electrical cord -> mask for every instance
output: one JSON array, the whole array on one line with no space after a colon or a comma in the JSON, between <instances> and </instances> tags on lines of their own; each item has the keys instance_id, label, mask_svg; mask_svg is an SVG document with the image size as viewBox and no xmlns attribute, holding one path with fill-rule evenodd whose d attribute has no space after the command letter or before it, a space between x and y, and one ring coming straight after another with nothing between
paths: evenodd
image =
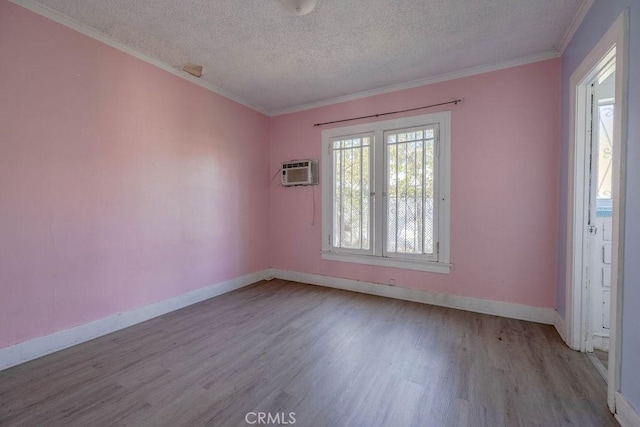
<instances>
[{"instance_id":1,"label":"electrical cord","mask_svg":"<svg viewBox=\"0 0 640 427\"><path fill-rule=\"evenodd\" d=\"M282 168L279 168L272 177L270 181L270 182L274 181L272 180L276 178L275 177L282 171Z\"/></svg>"},{"instance_id":2,"label":"electrical cord","mask_svg":"<svg viewBox=\"0 0 640 427\"><path fill-rule=\"evenodd\" d=\"M313 211L312 220L310 225L313 226L315 225L315 215L316 211L315 196L315 186L313 185L311 186L312 190L312 195L313 207Z\"/></svg>"},{"instance_id":3,"label":"electrical cord","mask_svg":"<svg viewBox=\"0 0 640 427\"><path fill-rule=\"evenodd\" d=\"M311 185L312 191L312 206L313 204L312 219L310 225L315 226L316 205L315 200L315 185ZM271 178L270 182L272 182L275 178L282 170L282 168L279 168L274 174Z\"/></svg>"}]
</instances>

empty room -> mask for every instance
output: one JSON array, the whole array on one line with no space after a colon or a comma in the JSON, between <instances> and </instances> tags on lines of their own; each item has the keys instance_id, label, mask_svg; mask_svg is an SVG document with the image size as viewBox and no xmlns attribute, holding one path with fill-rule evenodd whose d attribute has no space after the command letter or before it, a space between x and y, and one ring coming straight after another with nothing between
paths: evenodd
<instances>
[{"instance_id":1,"label":"empty room","mask_svg":"<svg viewBox=\"0 0 640 427\"><path fill-rule=\"evenodd\" d=\"M636 0L152 0L0 0L0 426L609 426L640 427L640 166L640 3Z\"/></svg>"}]
</instances>

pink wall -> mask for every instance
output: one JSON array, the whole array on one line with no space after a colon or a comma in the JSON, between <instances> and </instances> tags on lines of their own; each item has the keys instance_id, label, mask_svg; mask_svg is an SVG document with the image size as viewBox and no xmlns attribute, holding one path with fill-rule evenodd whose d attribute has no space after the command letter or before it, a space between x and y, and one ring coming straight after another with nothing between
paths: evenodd
<instances>
[{"instance_id":1,"label":"pink wall","mask_svg":"<svg viewBox=\"0 0 640 427\"><path fill-rule=\"evenodd\" d=\"M558 188L560 60L552 60L272 118L265 116L14 5L0 0L0 349L268 267L383 283L393 278L398 286L546 307L555 307ZM321 260L321 187L280 188L277 179L269 180L281 161L304 157L320 158L320 131L312 123L423 105L463 97L465 103L452 108L452 273L444 275ZM313 199L317 208L312 225Z\"/></svg>"},{"instance_id":2,"label":"pink wall","mask_svg":"<svg viewBox=\"0 0 640 427\"><path fill-rule=\"evenodd\" d=\"M268 121L267 117L10 3L0 1L0 348L58 331L268 267L268 152Z\"/></svg>"},{"instance_id":3,"label":"pink wall","mask_svg":"<svg viewBox=\"0 0 640 427\"><path fill-rule=\"evenodd\" d=\"M321 260L321 189L308 187L282 188L275 179L271 184L270 209L271 219L270 266L281 269L381 283L394 279L397 286L551 308L555 308L557 214L558 206L560 60L555 59L508 69L276 117L270 122L270 169L273 174L282 161L299 158L321 158L321 129L313 127L314 123L409 108L461 98L465 101L460 105L452 107L451 246L452 271L447 275ZM317 207L314 225L310 225L313 211L312 197Z\"/></svg>"}]
</instances>

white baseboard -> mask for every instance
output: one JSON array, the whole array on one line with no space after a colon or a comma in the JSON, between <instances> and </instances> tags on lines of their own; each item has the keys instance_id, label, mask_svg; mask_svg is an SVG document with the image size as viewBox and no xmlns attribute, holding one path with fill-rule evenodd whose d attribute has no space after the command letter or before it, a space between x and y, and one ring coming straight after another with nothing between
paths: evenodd
<instances>
[{"instance_id":1,"label":"white baseboard","mask_svg":"<svg viewBox=\"0 0 640 427\"><path fill-rule=\"evenodd\" d=\"M600 360L598 358L594 353L586 353L587 356L590 360L594 366L605 382L608 382L608 375L607 370Z\"/></svg>"},{"instance_id":2,"label":"white baseboard","mask_svg":"<svg viewBox=\"0 0 640 427\"><path fill-rule=\"evenodd\" d=\"M570 347L571 347L568 341L566 333L566 327L564 319L560 315L557 310L554 310L554 320L553 324L563 341L566 344Z\"/></svg>"},{"instance_id":3,"label":"white baseboard","mask_svg":"<svg viewBox=\"0 0 640 427\"><path fill-rule=\"evenodd\" d=\"M601 335L594 335L592 339L592 342L594 349L597 349L608 352L609 351L609 347L610 337Z\"/></svg>"},{"instance_id":4,"label":"white baseboard","mask_svg":"<svg viewBox=\"0 0 640 427\"><path fill-rule=\"evenodd\" d=\"M354 280L275 269L268 269L189 292L179 296L101 319L82 325L0 349L0 370L14 366L128 327L199 302L263 280L268 280L273 277L281 279L358 292L397 299L410 301L541 323L555 325L563 338L564 322L553 309L451 295Z\"/></svg>"},{"instance_id":5,"label":"white baseboard","mask_svg":"<svg viewBox=\"0 0 640 427\"><path fill-rule=\"evenodd\" d=\"M518 304L502 302L445 294L361 281L275 269L271 269L271 275L275 278L369 294L451 308L492 315L552 325L555 325L555 310L550 308L536 307Z\"/></svg>"},{"instance_id":6,"label":"white baseboard","mask_svg":"<svg viewBox=\"0 0 640 427\"><path fill-rule=\"evenodd\" d=\"M615 399L616 412L615 417L621 426L622 427L640 427L640 416L633 407L624 397L620 392L616 392Z\"/></svg>"},{"instance_id":7,"label":"white baseboard","mask_svg":"<svg viewBox=\"0 0 640 427\"><path fill-rule=\"evenodd\" d=\"M202 301L246 286L262 280L270 279L270 269L261 271L191 291L175 297L101 319L82 325L0 349L0 370L8 368L52 353L131 326Z\"/></svg>"}]
</instances>

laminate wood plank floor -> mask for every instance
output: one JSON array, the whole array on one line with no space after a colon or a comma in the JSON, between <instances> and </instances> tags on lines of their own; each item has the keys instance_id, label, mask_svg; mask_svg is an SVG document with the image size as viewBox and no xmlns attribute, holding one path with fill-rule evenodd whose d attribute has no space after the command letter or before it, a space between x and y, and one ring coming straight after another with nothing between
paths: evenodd
<instances>
[{"instance_id":1,"label":"laminate wood plank floor","mask_svg":"<svg viewBox=\"0 0 640 427\"><path fill-rule=\"evenodd\" d=\"M246 413L268 412L289 423L291 411L298 426L617 426L606 406L606 385L585 354L569 350L550 326L278 280L261 282L13 368L0 372L0 426L246 426Z\"/></svg>"}]
</instances>

